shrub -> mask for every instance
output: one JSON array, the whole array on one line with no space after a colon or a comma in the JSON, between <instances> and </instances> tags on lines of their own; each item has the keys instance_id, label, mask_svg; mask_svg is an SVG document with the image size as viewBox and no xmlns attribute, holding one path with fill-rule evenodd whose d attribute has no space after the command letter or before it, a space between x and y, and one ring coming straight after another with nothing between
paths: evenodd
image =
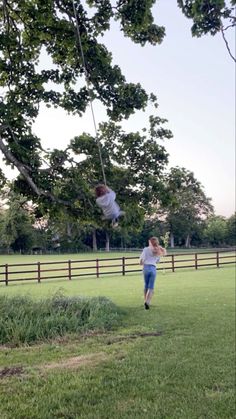
<instances>
[{"instance_id":1,"label":"shrub","mask_svg":"<svg viewBox=\"0 0 236 419\"><path fill-rule=\"evenodd\" d=\"M36 300L27 296L18 296L12 297L4 296L0 296L0 344L10 344L16 346L25 343L30 344L34 342L51 339L71 333L82 333L94 330L104 331L112 329L120 323L120 313L118 307L110 300L104 297L85 298L83 297L67 297L57 294L50 298L40 300Z\"/></svg>"}]
</instances>

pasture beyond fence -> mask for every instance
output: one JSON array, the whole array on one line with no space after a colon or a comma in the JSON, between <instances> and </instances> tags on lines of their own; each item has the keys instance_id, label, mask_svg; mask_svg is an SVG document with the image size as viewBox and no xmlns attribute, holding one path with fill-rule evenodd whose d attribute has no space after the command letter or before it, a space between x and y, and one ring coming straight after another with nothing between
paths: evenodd
<instances>
[{"instance_id":1,"label":"pasture beyond fence","mask_svg":"<svg viewBox=\"0 0 236 419\"><path fill-rule=\"evenodd\" d=\"M119 274L123 276L130 273L140 272L142 268L139 263L139 256L121 256L123 257L103 258L80 260L54 261L39 262L11 264L6 263L0 266L0 283L7 285L12 282L27 281L36 281L39 283L45 280L65 279L70 280L81 277L95 277L99 278L105 275ZM235 264L235 251L231 250L219 250L221 251L208 252L171 254L163 257L158 265L159 270L164 272L168 270L174 272L178 269L183 269L190 268L199 269L205 267L215 267L219 268L224 265L231 264Z\"/></svg>"}]
</instances>

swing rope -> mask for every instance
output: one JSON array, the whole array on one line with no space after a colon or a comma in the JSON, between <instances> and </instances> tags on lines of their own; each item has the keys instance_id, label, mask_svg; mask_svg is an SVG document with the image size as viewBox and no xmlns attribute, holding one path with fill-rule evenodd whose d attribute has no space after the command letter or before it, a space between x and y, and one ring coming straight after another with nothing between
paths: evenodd
<instances>
[{"instance_id":1,"label":"swing rope","mask_svg":"<svg viewBox=\"0 0 236 419\"><path fill-rule=\"evenodd\" d=\"M89 81L84 54L81 40L80 31L77 15L74 0L72 0L73 6L74 15L76 24L77 35L79 44L80 54L81 52L82 63L84 68L86 85L87 85L87 89L89 94L89 99L92 116L94 126L96 143L97 143L99 153L99 157L101 165L102 172L104 184L106 185L106 179L103 161L102 156L101 145L98 136L96 123L94 110L93 107L93 100L91 94L91 92L89 86Z\"/></svg>"}]
</instances>

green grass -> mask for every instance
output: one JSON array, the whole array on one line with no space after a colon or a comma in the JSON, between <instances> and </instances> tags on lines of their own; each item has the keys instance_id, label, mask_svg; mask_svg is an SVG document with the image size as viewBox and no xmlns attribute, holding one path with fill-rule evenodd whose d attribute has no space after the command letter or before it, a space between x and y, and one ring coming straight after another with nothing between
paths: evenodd
<instances>
[{"instance_id":1,"label":"green grass","mask_svg":"<svg viewBox=\"0 0 236 419\"><path fill-rule=\"evenodd\" d=\"M38 284L12 284L8 287L0 286L0 295L27 295L38 300L52 295L60 289L66 296L86 296L93 297L104 296L109 298L125 312L122 323L117 330L93 335L67 337L31 347L10 348L4 347L0 348L0 419L50 419L54 418L121 419L131 418L206 419L230 419L235 417L234 393L235 385L234 359L235 355L235 332L234 285L235 271L231 266L218 269L186 270L182 272L170 273L159 272L152 308L148 311L143 310L142 291L142 274L123 276L108 276L97 279L87 278L71 281L56 281ZM10 376L1 373L11 367L18 367L18 374ZM146 333L162 332L161 336L139 336Z\"/></svg>"}]
</instances>

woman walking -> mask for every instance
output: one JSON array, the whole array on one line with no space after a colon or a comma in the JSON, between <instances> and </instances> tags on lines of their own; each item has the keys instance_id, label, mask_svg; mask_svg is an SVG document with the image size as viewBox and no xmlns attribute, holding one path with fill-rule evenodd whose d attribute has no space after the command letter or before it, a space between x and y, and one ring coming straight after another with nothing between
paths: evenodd
<instances>
[{"instance_id":1,"label":"woman walking","mask_svg":"<svg viewBox=\"0 0 236 419\"><path fill-rule=\"evenodd\" d=\"M149 240L149 246L144 248L140 257L140 264L143 265L144 285L144 306L146 310L150 308L150 304L152 297L154 293L154 288L157 271L156 264L160 261L160 257L166 255L166 249L160 246L159 243L158 238L152 236Z\"/></svg>"}]
</instances>

